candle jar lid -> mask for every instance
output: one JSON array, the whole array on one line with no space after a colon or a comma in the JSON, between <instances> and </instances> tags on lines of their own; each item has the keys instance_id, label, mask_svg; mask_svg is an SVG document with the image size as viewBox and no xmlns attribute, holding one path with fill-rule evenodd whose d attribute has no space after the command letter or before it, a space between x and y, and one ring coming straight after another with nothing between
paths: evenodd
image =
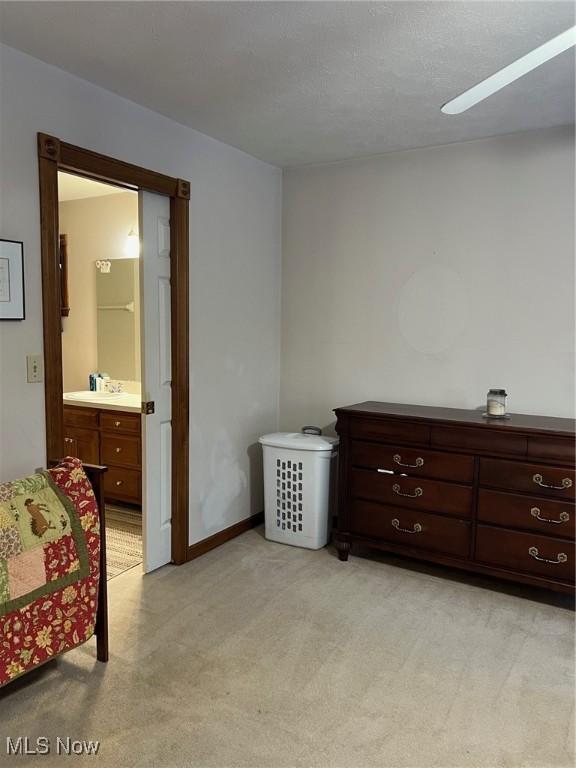
<instances>
[{"instance_id":1,"label":"candle jar lid","mask_svg":"<svg viewBox=\"0 0 576 768\"><path fill-rule=\"evenodd\" d=\"M490 395L508 396L505 390L503 389L490 389L488 393Z\"/></svg>"}]
</instances>

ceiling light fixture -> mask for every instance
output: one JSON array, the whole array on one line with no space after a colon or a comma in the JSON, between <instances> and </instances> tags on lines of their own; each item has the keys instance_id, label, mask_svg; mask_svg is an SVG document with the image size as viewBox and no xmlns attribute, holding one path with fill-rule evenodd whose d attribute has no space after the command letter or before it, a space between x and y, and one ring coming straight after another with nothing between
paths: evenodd
<instances>
[{"instance_id":1,"label":"ceiling light fixture","mask_svg":"<svg viewBox=\"0 0 576 768\"><path fill-rule=\"evenodd\" d=\"M567 30L531 51L442 106L441 111L445 114L453 115L462 113L561 53L576 45L576 26Z\"/></svg>"}]
</instances>

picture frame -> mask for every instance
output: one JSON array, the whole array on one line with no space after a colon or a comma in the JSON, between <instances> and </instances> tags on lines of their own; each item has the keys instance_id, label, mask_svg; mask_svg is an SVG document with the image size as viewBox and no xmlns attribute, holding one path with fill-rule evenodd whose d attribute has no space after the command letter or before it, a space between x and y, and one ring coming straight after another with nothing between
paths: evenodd
<instances>
[{"instance_id":1,"label":"picture frame","mask_svg":"<svg viewBox=\"0 0 576 768\"><path fill-rule=\"evenodd\" d=\"M68 317L70 313L68 283L68 234L59 234L59 256L60 278L61 312L61 317Z\"/></svg>"},{"instance_id":2,"label":"picture frame","mask_svg":"<svg viewBox=\"0 0 576 768\"><path fill-rule=\"evenodd\" d=\"M23 251L23 242L0 238L0 320L25 320L24 274Z\"/></svg>"}]
</instances>

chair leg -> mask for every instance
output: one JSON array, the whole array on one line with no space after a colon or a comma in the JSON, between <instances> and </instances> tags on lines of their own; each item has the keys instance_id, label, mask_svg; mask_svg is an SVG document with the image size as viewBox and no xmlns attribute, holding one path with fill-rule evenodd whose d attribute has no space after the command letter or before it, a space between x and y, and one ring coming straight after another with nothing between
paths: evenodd
<instances>
[{"instance_id":1,"label":"chair leg","mask_svg":"<svg viewBox=\"0 0 576 768\"><path fill-rule=\"evenodd\" d=\"M108 631L107 592L106 545L105 508L103 486L103 475L107 471L106 467L90 465L84 465L87 474L91 482L99 510L100 520L100 569L97 612L96 617L95 632L97 640L97 659L102 662L107 662L109 658Z\"/></svg>"},{"instance_id":2,"label":"chair leg","mask_svg":"<svg viewBox=\"0 0 576 768\"><path fill-rule=\"evenodd\" d=\"M101 631L101 629L97 627L96 631L97 643L97 657L98 661L103 662L107 662L109 658L108 636L107 627L105 632Z\"/></svg>"}]
</instances>

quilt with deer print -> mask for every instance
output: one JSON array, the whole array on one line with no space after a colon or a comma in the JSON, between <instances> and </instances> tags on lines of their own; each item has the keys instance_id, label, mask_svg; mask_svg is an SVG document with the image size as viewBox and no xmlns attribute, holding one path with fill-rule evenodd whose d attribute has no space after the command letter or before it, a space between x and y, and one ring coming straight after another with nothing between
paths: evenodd
<instances>
[{"instance_id":1,"label":"quilt with deer print","mask_svg":"<svg viewBox=\"0 0 576 768\"><path fill-rule=\"evenodd\" d=\"M0 686L55 656L80 645L94 634L98 595L100 538L98 510L93 490L79 460L70 457L53 469L8 483L0 484Z\"/></svg>"}]
</instances>

